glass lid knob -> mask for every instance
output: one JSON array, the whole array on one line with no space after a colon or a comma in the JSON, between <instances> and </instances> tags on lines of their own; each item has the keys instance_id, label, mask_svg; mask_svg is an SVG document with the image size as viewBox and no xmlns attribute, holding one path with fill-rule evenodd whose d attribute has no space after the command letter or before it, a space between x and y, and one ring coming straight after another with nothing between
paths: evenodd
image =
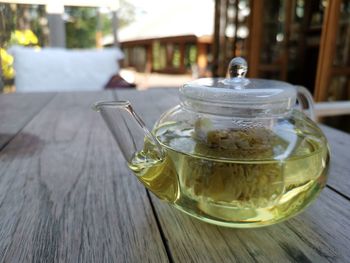
<instances>
[{"instance_id":1,"label":"glass lid knob","mask_svg":"<svg viewBox=\"0 0 350 263\"><path fill-rule=\"evenodd\" d=\"M246 72L247 74L248 67L247 63L245 59L241 57L234 57L230 62L228 68L229 78L227 78L221 81L225 88L236 89L242 89L246 87L250 82L246 77L245 79Z\"/></svg>"},{"instance_id":2,"label":"glass lid knob","mask_svg":"<svg viewBox=\"0 0 350 263\"><path fill-rule=\"evenodd\" d=\"M247 72L248 68L248 67L247 63L245 59L241 57L234 57L230 62L228 68L228 70L230 78L234 78L238 77L240 78L244 78Z\"/></svg>"}]
</instances>

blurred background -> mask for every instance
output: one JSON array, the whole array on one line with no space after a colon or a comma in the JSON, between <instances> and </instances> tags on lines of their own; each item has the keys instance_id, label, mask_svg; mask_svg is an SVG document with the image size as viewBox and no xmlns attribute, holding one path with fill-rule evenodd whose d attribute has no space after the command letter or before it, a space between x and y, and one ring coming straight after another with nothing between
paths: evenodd
<instances>
[{"instance_id":1,"label":"blurred background","mask_svg":"<svg viewBox=\"0 0 350 263\"><path fill-rule=\"evenodd\" d=\"M11 53L12 46L24 46L37 52L49 48L57 48L74 51L116 48L123 52L123 59L117 60L118 66L114 75L105 82L114 87L127 86L143 89L161 87L177 87L194 78L226 76L227 66L233 56L243 56L248 60L248 77L277 79L304 86L308 88L317 102L328 101L348 101L350 97L350 0L155 0L56 0L9 0L0 2L0 43L1 47L0 92L16 92L16 76L21 76L16 70L16 53ZM323 118L324 122L335 127L350 131L348 114Z\"/></svg>"}]
</instances>

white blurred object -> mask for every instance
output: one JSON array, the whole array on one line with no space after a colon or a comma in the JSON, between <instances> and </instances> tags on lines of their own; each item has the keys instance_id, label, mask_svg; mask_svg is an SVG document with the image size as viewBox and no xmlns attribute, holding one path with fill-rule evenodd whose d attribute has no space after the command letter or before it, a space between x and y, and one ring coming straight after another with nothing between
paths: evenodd
<instances>
[{"instance_id":1,"label":"white blurred object","mask_svg":"<svg viewBox=\"0 0 350 263\"><path fill-rule=\"evenodd\" d=\"M43 48L38 50L33 48L21 47L11 47L10 52L15 57L14 66L16 74L15 79L16 92L44 92L48 91L52 92L69 91L95 91L102 90L112 75L119 73L119 65L118 60L123 59L123 54L121 50L117 48L104 49L100 50L95 49L81 50L70 50L58 48Z\"/></svg>"},{"instance_id":2,"label":"white blurred object","mask_svg":"<svg viewBox=\"0 0 350 263\"><path fill-rule=\"evenodd\" d=\"M121 69L119 74L120 74L121 77L125 80L130 83L135 83L135 73L133 71L125 69Z\"/></svg>"},{"instance_id":3,"label":"white blurred object","mask_svg":"<svg viewBox=\"0 0 350 263\"><path fill-rule=\"evenodd\" d=\"M321 102L315 103L315 112L317 117L332 116L342 115L346 115L350 114L350 101L338 101L334 102Z\"/></svg>"}]
</instances>

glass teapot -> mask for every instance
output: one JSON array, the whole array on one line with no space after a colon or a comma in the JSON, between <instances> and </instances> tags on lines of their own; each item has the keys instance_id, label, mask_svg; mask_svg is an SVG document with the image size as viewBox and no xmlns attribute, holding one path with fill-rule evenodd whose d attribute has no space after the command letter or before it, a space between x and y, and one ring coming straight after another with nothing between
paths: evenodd
<instances>
[{"instance_id":1,"label":"glass teapot","mask_svg":"<svg viewBox=\"0 0 350 263\"><path fill-rule=\"evenodd\" d=\"M313 104L311 95L305 88L278 81L246 78L247 64L243 58L234 58L229 65L230 78L204 78L187 83L180 90L181 103L163 114L154 126L152 132L148 131L140 117L135 113L128 101L99 102L94 105L95 110L100 112L118 144L129 167L141 182L160 199L167 201L180 210L203 221L223 226L245 228L265 226L279 222L297 214L310 204L325 186L329 161L329 150L325 136L313 120Z\"/></svg>"}]
</instances>

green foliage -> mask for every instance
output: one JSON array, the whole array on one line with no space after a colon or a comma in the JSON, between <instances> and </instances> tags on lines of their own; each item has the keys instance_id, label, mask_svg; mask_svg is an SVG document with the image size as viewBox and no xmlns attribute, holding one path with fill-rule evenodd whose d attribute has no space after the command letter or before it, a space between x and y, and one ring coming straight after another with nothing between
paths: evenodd
<instances>
[{"instance_id":1,"label":"green foliage","mask_svg":"<svg viewBox=\"0 0 350 263\"><path fill-rule=\"evenodd\" d=\"M36 6L32 6L32 11L31 11L33 18L32 16L30 28L35 34L38 38L38 43L39 41L40 46L46 46L49 44L48 33L48 28L46 14L45 6L43 5L40 5Z\"/></svg>"},{"instance_id":2,"label":"green foliage","mask_svg":"<svg viewBox=\"0 0 350 263\"><path fill-rule=\"evenodd\" d=\"M32 5L30 6L17 4L2 4L0 7L0 91L5 84L7 87L11 87L15 74L13 66L14 58L5 49L12 45L34 46L38 47L39 42L44 43L46 38L42 24L43 19L45 15L44 10L45 12L44 6Z\"/></svg>"},{"instance_id":3,"label":"green foliage","mask_svg":"<svg viewBox=\"0 0 350 263\"><path fill-rule=\"evenodd\" d=\"M41 5L34 5L12 4L2 4L0 7L0 46L5 48L9 46L14 44L19 45L39 45L44 46L48 43L48 39L46 31L47 31L47 22L45 10L45 6ZM31 41L28 40L35 38L37 39L35 41ZM26 41L20 40L25 38ZM26 40L30 41L27 44ZM19 34L22 33L22 36Z\"/></svg>"},{"instance_id":4,"label":"green foliage","mask_svg":"<svg viewBox=\"0 0 350 263\"><path fill-rule=\"evenodd\" d=\"M15 13L11 8L10 4L1 4L0 7L0 47L2 47L6 46L11 36L11 32L14 31L15 27L16 19Z\"/></svg>"},{"instance_id":5,"label":"green foliage","mask_svg":"<svg viewBox=\"0 0 350 263\"><path fill-rule=\"evenodd\" d=\"M120 0L120 8L118 12L118 24L119 28L125 27L126 26L133 22L135 18L135 7L131 2L130 4L130 0Z\"/></svg>"},{"instance_id":6,"label":"green foliage","mask_svg":"<svg viewBox=\"0 0 350 263\"><path fill-rule=\"evenodd\" d=\"M111 34L113 26L112 25L112 13L106 14L102 13L98 15L98 8L88 7L65 7L65 12L69 17L65 24L66 30L66 44L67 48L90 48L95 47L96 43L96 33L98 29L98 25L100 25L100 29L104 35ZM118 27L120 28L125 26L134 21L135 13L135 7L127 0L120 0L120 8L118 12Z\"/></svg>"},{"instance_id":7,"label":"green foliage","mask_svg":"<svg viewBox=\"0 0 350 263\"><path fill-rule=\"evenodd\" d=\"M69 16L69 20L65 23L66 29L66 42L67 48L90 48L95 46L95 39L97 23L97 12L96 8L84 7L66 7L65 10Z\"/></svg>"},{"instance_id":8,"label":"green foliage","mask_svg":"<svg viewBox=\"0 0 350 263\"><path fill-rule=\"evenodd\" d=\"M112 22L112 14L110 13L106 14L100 14L101 26L101 30L104 36L112 33L112 27L113 29Z\"/></svg>"}]
</instances>

